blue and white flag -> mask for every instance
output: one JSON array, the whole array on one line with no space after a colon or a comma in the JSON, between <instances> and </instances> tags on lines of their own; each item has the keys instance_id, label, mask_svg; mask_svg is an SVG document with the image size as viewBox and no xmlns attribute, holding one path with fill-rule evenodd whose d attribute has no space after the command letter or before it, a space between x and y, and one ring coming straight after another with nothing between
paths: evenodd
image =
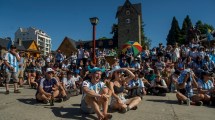
<instances>
[{"instance_id":1,"label":"blue and white flag","mask_svg":"<svg viewBox=\"0 0 215 120\"><path fill-rule=\"evenodd\" d=\"M207 36L207 40L209 41L213 40L213 35L212 37L211 31L212 30L208 29L206 34Z\"/></svg>"}]
</instances>

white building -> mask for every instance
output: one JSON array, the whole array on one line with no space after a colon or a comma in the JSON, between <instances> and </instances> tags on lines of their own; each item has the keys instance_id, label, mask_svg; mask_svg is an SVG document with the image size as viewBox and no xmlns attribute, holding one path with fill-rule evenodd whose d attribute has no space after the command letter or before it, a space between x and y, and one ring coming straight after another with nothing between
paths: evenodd
<instances>
[{"instance_id":1,"label":"white building","mask_svg":"<svg viewBox=\"0 0 215 120\"><path fill-rule=\"evenodd\" d=\"M35 40L35 41L37 44L42 55L46 55L51 52L51 39L49 35L48 37L48 34L41 30L31 27L27 28L19 28L15 33L15 41L17 41L19 39L23 41L34 40Z\"/></svg>"}]
</instances>

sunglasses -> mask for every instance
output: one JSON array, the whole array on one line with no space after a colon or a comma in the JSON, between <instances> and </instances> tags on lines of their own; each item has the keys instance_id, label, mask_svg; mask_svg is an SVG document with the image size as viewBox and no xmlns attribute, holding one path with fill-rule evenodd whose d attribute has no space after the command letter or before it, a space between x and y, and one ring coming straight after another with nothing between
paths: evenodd
<instances>
[{"instance_id":1,"label":"sunglasses","mask_svg":"<svg viewBox=\"0 0 215 120\"><path fill-rule=\"evenodd\" d=\"M53 75L55 73L51 72L46 73L50 75L51 73Z\"/></svg>"}]
</instances>

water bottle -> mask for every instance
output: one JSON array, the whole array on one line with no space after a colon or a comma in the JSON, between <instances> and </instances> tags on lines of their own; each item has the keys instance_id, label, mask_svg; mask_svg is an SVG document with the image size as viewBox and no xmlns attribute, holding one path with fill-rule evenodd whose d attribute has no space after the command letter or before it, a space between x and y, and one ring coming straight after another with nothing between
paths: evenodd
<instances>
[{"instance_id":1,"label":"water bottle","mask_svg":"<svg viewBox=\"0 0 215 120\"><path fill-rule=\"evenodd\" d=\"M51 95L50 106L54 106L54 99L53 92L52 90Z\"/></svg>"}]
</instances>

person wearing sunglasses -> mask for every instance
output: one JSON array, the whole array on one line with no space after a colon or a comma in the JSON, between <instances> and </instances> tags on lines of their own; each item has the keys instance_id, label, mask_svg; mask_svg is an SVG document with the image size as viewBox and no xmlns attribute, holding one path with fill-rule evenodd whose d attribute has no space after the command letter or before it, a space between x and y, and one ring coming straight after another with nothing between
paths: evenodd
<instances>
[{"instance_id":1,"label":"person wearing sunglasses","mask_svg":"<svg viewBox=\"0 0 215 120\"><path fill-rule=\"evenodd\" d=\"M40 84L36 93L36 100L39 102L48 103L48 102L52 103L52 101L56 100L60 102L61 102L66 99L67 96L66 96L65 92L62 92L60 85L60 84L54 77L54 70L52 68L48 68L46 69L45 78L40 81ZM59 99L54 99L60 96L64 96L63 97Z\"/></svg>"}]
</instances>

